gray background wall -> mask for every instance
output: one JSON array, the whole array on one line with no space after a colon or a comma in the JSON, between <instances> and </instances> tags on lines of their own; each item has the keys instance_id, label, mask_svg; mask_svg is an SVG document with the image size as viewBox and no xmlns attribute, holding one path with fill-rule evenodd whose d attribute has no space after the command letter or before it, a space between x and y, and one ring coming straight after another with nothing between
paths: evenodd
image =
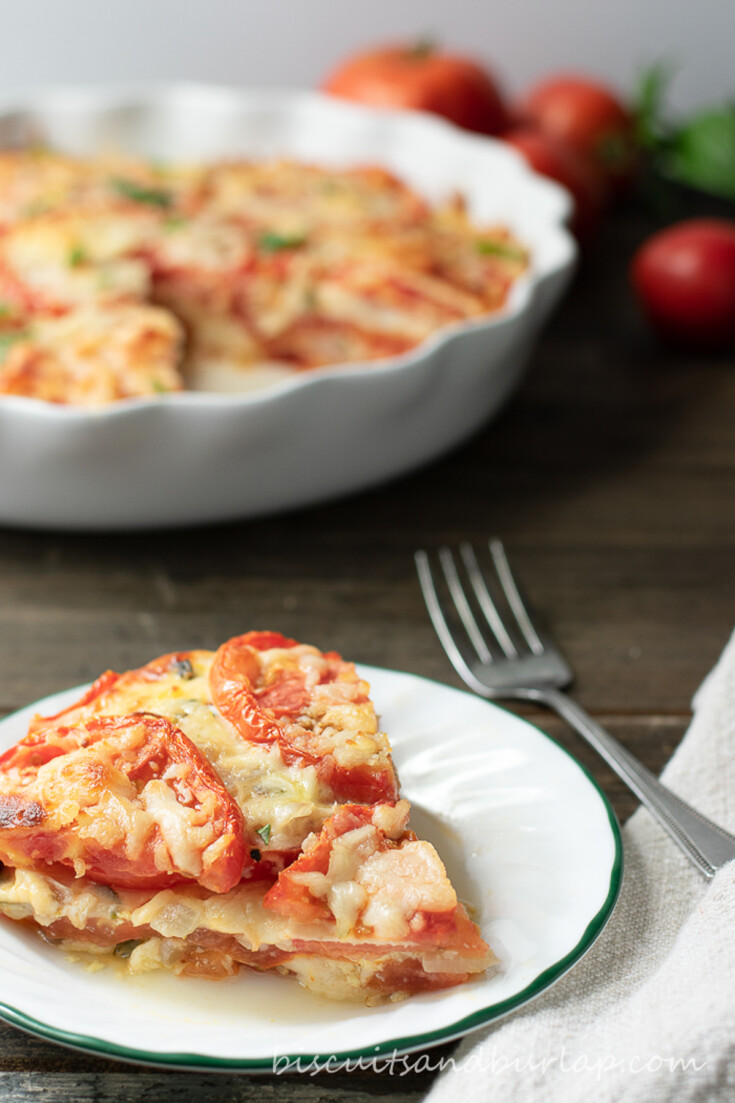
<instances>
[{"instance_id":1,"label":"gray background wall","mask_svg":"<svg viewBox=\"0 0 735 1103\"><path fill-rule=\"evenodd\" d=\"M642 65L664 56L679 66L670 101L679 110L735 96L735 0L535 0L279 0L0 0L2 44L0 91L49 82L109 83L140 79L192 79L251 85L312 86L343 54L376 41L429 34L457 50L468 51L495 68L509 90L518 90L547 71L576 67L604 77L623 90L629 89Z\"/></svg>"}]
</instances>

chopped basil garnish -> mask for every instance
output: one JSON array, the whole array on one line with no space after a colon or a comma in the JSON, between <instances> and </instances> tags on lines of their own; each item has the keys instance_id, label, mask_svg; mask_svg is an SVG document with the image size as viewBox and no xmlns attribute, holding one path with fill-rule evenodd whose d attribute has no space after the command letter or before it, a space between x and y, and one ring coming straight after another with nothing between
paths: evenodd
<instances>
[{"instance_id":1,"label":"chopped basil garnish","mask_svg":"<svg viewBox=\"0 0 735 1103\"><path fill-rule=\"evenodd\" d=\"M68 256L68 263L70 267L78 267L86 262L88 258L85 250L83 246L78 243L70 248Z\"/></svg>"},{"instance_id":2,"label":"chopped basil garnish","mask_svg":"<svg viewBox=\"0 0 735 1103\"><path fill-rule=\"evenodd\" d=\"M169 208L173 202L173 197L171 193L164 189L141 185L131 180L123 178L113 178L110 182L110 186L122 197L161 208Z\"/></svg>"},{"instance_id":3,"label":"chopped basil garnish","mask_svg":"<svg viewBox=\"0 0 735 1103\"><path fill-rule=\"evenodd\" d=\"M194 678L194 669L189 659L174 659L170 665L170 670L178 675L182 678L188 680Z\"/></svg>"},{"instance_id":4,"label":"chopped basil garnish","mask_svg":"<svg viewBox=\"0 0 735 1103\"><path fill-rule=\"evenodd\" d=\"M31 201L22 208L22 215L26 218L35 218L43 215L52 210L52 206L48 201L38 198Z\"/></svg>"},{"instance_id":5,"label":"chopped basil garnish","mask_svg":"<svg viewBox=\"0 0 735 1103\"><path fill-rule=\"evenodd\" d=\"M264 844L267 846L269 842L271 834L271 824L266 824L255 832L262 839Z\"/></svg>"},{"instance_id":6,"label":"chopped basil garnish","mask_svg":"<svg viewBox=\"0 0 735 1103\"><path fill-rule=\"evenodd\" d=\"M525 260L525 254L523 250L517 247L500 242L488 240L479 240L475 242L477 252L484 255L494 255L508 260L521 261Z\"/></svg>"},{"instance_id":7,"label":"chopped basil garnish","mask_svg":"<svg viewBox=\"0 0 735 1103\"><path fill-rule=\"evenodd\" d=\"M0 363L4 360L12 346L18 342L28 338L28 333L24 331L16 331L12 332L0 333Z\"/></svg>"},{"instance_id":8,"label":"chopped basil garnish","mask_svg":"<svg viewBox=\"0 0 735 1103\"><path fill-rule=\"evenodd\" d=\"M277 252L283 250L297 248L305 243L306 239L305 234L293 233L295 234L281 234L269 231L261 234L258 239L258 244L260 249L266 252Z\"/></svg>"},{"instance_id":9,"label":"chopped basil garnish","mask_svg":"<svg viewBox=\"0 0 735 1103\"><path fill-rule=\"evenodd\" d=\"M164 221L163 226L164 230L169 231L180 228L186 224L187 220L184 216L177 214L170 214Z\"/></svg>"},{"instance_id":10,"label":"chopped basil garnish","mask_svg":"<svg viewBox=\"0 0 735 1103\"><path fill-rule=\"evenodd\" d=\"M162 383L156 379L152 379L151 382L151 386L154 392L161 393L168 393L169 389Z\"/></svg>"},{"instance_id":11,"label":"chopped basil garnish","mask_svg":"<svg viewBox=\"0 0 735 1103\"><path fill-rule=\"evenodd\" d=\"M124 958L129 958L136 947L140 945L145 940L139 939L131 939L117 944L114 949L114 954L119 957Z\"/></svg>"}]
</instances>

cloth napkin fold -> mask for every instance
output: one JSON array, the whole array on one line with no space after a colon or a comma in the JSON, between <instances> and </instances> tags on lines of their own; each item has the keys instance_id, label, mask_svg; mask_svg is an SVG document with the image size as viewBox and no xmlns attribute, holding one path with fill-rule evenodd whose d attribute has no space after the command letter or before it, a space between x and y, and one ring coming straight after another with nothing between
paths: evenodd
<instances>
[{"instance_id":1,"label":"cloth napkin fold","mask_svg":"<svg viewBox=\"0 0 735 1103\"><path fill-rule=\"evenodd\" d=\"M427 1097L427 1103L499 1103L618 1103L688 1103L730 1103L735 1097L735 861L723 869L707 883L642 807L632 816L623 830L625 868L620 900L608 926L586 957L555 986L526 1008L481 1033L467 1037L454 1055L455 1066L441 1074ZM735 834L735 634L694 699L694 716L687 733L661 778L667 785L704 814Z\"/></svg>"}]
</instances>

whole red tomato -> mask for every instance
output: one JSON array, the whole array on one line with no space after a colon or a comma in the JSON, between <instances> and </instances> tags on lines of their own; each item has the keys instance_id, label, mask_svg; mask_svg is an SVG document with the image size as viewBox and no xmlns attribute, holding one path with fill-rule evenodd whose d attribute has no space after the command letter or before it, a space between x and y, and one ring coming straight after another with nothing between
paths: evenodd
<instances>
[{"instance_id":1,"label":"whole red tomato","mask_svg":"<svg viewBox=\"0 0 735 1103\"><path fill-rule=\"evenodd\" d=\"M572 195L574 202L574 211L569 227L582 243L594 233L607 204L608 190L605 177L593 162L562 141L528 127L519 127L504 134L503 139L516 148L536 171L562 184Z\"/></svg>"},{"instance_id":2,"label":"whole red tomato","mask_svg":"<svg viewBox=\"0 0 735 1103\"><path fill-rule=\"evenodd\" d=\"M532 88L518 106L524 120L551 136L563 140L581 153L594 160L618 191L629 181L635 165L635 148L633 122L630 113L614 94L604 85L580 76L564 75L545 80Z\"/></svg>"},{"instance_id":3,"label":"whole red tomato","mask_svg":"<svg viewBox=\"0 0 735 1103\"><path fill-rule=\"evenodd\" d=\"M466 129L487 134L497 134L505 127L507 118L505 104L496 83L486 71L468 58L445 53L427 44L401 45L386 46L353 56L336 69L321 85L324 90L334 95L375 106L416 109L433 112Z\"/></svg>"},{"instance_id":4,"label":"whole red tomato","mask_svg":"<svg viewBox=\"0 0 735 1103\"><path fill-rule=\"evenodd\" d=\"M631 281L644 311L656 329L666 338L695 346L718 347L735 342L735 222L716 219L694 219L681 222L655 234L642 245L634 257L631 268Z\"/></svg>"}]
</instances>

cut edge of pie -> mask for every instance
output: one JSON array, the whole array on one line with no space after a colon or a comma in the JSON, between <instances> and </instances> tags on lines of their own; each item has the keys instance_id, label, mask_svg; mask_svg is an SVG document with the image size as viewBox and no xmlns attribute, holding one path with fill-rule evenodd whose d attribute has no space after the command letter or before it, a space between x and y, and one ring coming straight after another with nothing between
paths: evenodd
<instances>
[{"instance_id":1,"label":"cut edge of pie","mask_svg":"<svg viewBox=\"0 0 735 1103\"><path fill-rule=\"evenodd\" d=\"M319 996L374 1004L456 986L499 964L456 894L437 851L408 828L410 805L400 796L387 738L380 730L368 687L350 662L271 632L253 632L226 642L218 651L177 652L120 675L107 671L77 703L53 717L34 717L28 735L0 756L0 914L31 926L64 950L113 957L134 974L162 968L181 975L224 979L244 967L290 975Z\"/></svg>"}]
</instances>

